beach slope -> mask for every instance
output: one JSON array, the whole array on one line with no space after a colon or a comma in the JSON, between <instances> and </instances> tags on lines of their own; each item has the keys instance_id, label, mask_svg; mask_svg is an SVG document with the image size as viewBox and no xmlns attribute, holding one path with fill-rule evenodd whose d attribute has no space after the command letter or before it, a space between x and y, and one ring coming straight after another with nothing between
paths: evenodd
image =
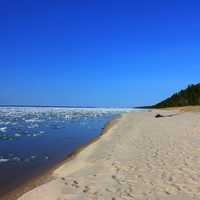
<instances>
[{"instance_id":1,"label":"beach slope","mask_svg":"<svg viewBox=\"0 0 200 200\"><path fill-rule=\"evenodd\" d=\"M73 159L60 166L53 174L53 180L36 188L20 197L19 200L115 200L156 200L160 199L165 200L179 200L200 199L200 113L178 113L174 115L173 111L163 111L155 110L150 112L146 111L129 113L122 116L101 138L84 149ZM156 113L158 113L167 117L155 118Z\"/></svg>"}]
</instances>

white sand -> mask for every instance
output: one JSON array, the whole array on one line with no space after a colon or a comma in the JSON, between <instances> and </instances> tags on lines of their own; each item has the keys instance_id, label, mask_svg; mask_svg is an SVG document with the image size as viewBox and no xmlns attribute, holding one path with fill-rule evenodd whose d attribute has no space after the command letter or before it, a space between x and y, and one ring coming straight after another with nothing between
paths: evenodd
<instances>
[{"instance_id":1,"label":"white sand","mask_svg":"<svg viewBox=\"0 0 200 200\"><path fill-rule=\"evenodd\" d=\"M54 172L54 180L47 183L23 195L19 200L116 200L164 200L183 200L200 199L200 113L181 113L175 116L162 118L154 118L156 113L168 114L168 111L155 111L151 112L143 112L126 114L100 139L95 143L89 146L81 152L72 160L63 165Z\"/></svg>"}]
</instances>

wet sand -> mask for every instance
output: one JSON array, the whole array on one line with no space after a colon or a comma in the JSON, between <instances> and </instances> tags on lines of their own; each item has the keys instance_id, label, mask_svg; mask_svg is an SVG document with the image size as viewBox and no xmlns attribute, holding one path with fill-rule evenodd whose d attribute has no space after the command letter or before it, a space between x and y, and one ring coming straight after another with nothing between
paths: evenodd
<instances>
[{"instance_id":1,"label":"wet sand","mask_svg":"<svg viewBox=\"0 0 200 200\"><path fill-rule=\"evenodd\" d=\"M119 200L123 199L152 200L162 199L167 200L200 200L200 186L199 182L200 176L200 113L179 113L175 115L174 111L161 111L155 110L150 112L145 111L129 113L124 115L110 128L101 137L86 148L83 149L73 158L64 163L52 173L52 180L30 191L19 198L19 200L89 200L93 199L104 200ZM168 117L154 118L158 113Z\"/></svg>"}]
</instances>

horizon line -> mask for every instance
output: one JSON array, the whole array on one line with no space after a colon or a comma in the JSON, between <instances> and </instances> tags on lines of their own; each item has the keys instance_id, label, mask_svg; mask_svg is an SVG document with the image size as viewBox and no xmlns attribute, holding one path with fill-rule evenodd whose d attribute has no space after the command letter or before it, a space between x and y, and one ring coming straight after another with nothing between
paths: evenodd
<instances>
[{"instance_id":1,"label":"horizon line","mask_svg":"<svg viewBox=\"0 0 200 200\"><path fill-rule=\"evenodd\" d=\"M43 108L47 107L45 108L49 107L62 108L138 108L135 106L118 106L120 107L113 106L115 107L109 106L72 106L62 105L64 106L60 105L24 105L26 104L22 105L18 105L12 104L8 105L4 104L0 104L0 107L45 107Z\"/></svg>"}]
</instances>

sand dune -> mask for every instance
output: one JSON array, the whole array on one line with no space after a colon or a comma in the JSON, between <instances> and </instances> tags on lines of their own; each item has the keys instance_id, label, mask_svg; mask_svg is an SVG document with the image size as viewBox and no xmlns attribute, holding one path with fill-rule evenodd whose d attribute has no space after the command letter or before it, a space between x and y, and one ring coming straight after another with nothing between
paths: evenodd
<instances>
[{"instance_id":1,"label":"sand dune","mask_svg":"<svg viewBox=\"0 0 200 200\"><path fill-rule=\"evenodd\" d=\"M115 200L135 200L164 200L181 200L200 199L200 113L179 113L173 117L155 118L156 113L164 115L171 114L173 111L155 111L149 112L136 112L126 114L96 142L90 145L82 151L72 160L59 167L53 174L54 178L53 180L23 195L19 200Z\"/></svg>"}]
</instances>

